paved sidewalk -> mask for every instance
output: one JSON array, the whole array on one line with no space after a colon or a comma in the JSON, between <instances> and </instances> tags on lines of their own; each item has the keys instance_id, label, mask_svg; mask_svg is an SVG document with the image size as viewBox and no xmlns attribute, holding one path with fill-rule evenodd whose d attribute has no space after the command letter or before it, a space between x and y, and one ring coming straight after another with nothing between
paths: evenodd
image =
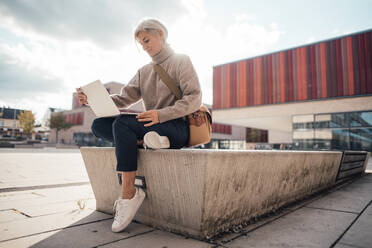
<instances>
[{"instance_id":1,"label":"paved sidewalk","mask_svg":"<svg viewBox=\"0 0 372 248\"><path fill-rule=\"evenodd\" d=\"M86 183L87 178L80 154L75 151L0 151L0 182L12 187L2 187L0 193L0 247L141 247L178 247L227 247L231 248L250 247L333 247L344 248L359 247L372 248L372 160L368 166L368 174L340 186L284 209L274 215L265 218L256 223L225 234L212 240L198 240L167 232L134 222L123 233L112 233L110 229L113 216L95 211L95 201L93 193L89 184L76 185L72 183ZM50 178L57 180L62 184L56 185ZM33 176L42 174L34 181ZM56 158L60 161L53 162Z\"/></svg>"},{"instance_id":2,"label":"paved sidewalk","mask_svg":"<svg viewBox=\"0 0 372 248\"><path fill-rule=\"evenodd\" d=\"M46 186L57 185L61 186L66 185L79 185L89 183L89 179L85 169L82 157L78 149L57 149L53 148L41 149L6 149L2 148L0 151L0 192L5 191L34 188L41 188Z\"/></svg>"}]
</instances>

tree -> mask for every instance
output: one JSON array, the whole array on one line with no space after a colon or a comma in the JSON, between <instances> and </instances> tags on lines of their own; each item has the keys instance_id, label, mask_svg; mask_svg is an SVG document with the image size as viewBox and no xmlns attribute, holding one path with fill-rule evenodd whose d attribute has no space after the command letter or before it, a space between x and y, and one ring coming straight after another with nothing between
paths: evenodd
<instances>
[{"instance_id":1,"label":"tree","mask_svg":"<svg viewBox=\"0 0 372 248\"><path fill-rule=\"evenodd\" d=\"M18 115L18 119L24 131L27 135L29 137L32 133L34 129L35 125L35 118L32 112L30 111L25 111Z\"/></svg>"},{"instance_id":2,"label":"tree","mask_svg":"<svg viewBox=\"0 0 372 248\"><path fill-rule=\"evenodd\" d=\"M61 112L60 113L56 113L54 116L53 114L49 120L49 127L52 129L56 129L56 143L58 143L58 132L61 130L65 130L69 129L72 125L71 123L67 122L66 123L65 117Z\"/></svg>"}]
</instances>

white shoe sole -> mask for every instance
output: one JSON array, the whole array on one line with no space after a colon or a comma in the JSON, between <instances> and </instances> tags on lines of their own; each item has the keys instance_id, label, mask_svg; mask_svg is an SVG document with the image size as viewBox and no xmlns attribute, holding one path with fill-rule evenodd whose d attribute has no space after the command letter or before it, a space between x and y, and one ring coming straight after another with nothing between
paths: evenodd
<instances>
[{"instance_id":1,"label":"white shoe sole","mask_svg":"<svg viewBox=\"0 0 372 248\"><path fill-rule=\"evenodd\" d=\"M144 146L145 148L158 149L165 149L170 147L170 143L168 137L164 136L160 136L157 132L153 131L149 131L151 132L146 133L144 137Z\"/></svg>"}]
</instances>

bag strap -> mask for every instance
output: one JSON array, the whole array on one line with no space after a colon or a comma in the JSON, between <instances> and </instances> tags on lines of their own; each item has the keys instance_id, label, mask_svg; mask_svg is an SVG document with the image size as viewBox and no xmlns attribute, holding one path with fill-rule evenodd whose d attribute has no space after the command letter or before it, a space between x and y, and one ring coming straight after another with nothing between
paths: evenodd
<instances>
[{"instance_id":1,"label":"bag strap","mask_svg":"<svg viewBox=\"0 0 372 248\"><path fill-rule=\"evenodd\" d=\"M178 100L182 98L182 94L181 91L176 84L175 80L169 76L169 74L159 65L154 63L153 65L153 69L157 72L164 84L166 84L166 85L176 97Z\"/></svg>"},{"instance_id":2,"label":"bag strap","mask_svg":"<svg viewBox=\"0 0 372 248\"><path fill-rule=\"evenodd\" d=\"M170 76L160 65L153 63L152 65L154 70L157 72L164 84L166 84L166 85L176 97L178 100L182 98L182 94L181 91L176 84L175 80L172 78ZM211 125L212 123L212 117L210 112L207 107L203 106L202 105L200 109L204 112L207 113L207 117Z\"/></svg>"}]
</instances>

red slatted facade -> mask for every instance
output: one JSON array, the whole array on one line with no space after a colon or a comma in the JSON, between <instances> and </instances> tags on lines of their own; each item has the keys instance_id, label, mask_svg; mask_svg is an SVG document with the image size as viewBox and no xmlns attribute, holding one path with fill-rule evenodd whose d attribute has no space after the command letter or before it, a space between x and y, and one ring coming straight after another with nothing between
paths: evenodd
<instances>
[{"instance_id":1,"label":"red slatted facade","mask_svg":"<svg viewBox=\"0 0 372 248\"><path fill-rule=\"evenodd\" d=\"M85 113L82 112L78 113L74 113L65 115L65 121L71 123L73 125L81 125L83 124L84 114Z\"/></svg>"},{"instance_id":2,"label":"red slatted facade","mask_svg":"<svg viewBox=\"0 0 372 248\"><path fill-rule=\"evenodd\" d=\"M215 123L213 123L212 126L212 132L215 133L227 134L231 135L232 133L232 127L231 125L227 125Z\"/></svg>"},{"instance_id":3,"label":"red slatted facade","mask_svg":"<svg viewBox=\"0 0 372 248\"><path fill-rule=\"evenodd\" d=\"M262 56L223 65L215 66L213 72L213 109L219 109L291 102L338 97L372 94L372 30L335 39Z\"/></svg>"}]
</instances>

